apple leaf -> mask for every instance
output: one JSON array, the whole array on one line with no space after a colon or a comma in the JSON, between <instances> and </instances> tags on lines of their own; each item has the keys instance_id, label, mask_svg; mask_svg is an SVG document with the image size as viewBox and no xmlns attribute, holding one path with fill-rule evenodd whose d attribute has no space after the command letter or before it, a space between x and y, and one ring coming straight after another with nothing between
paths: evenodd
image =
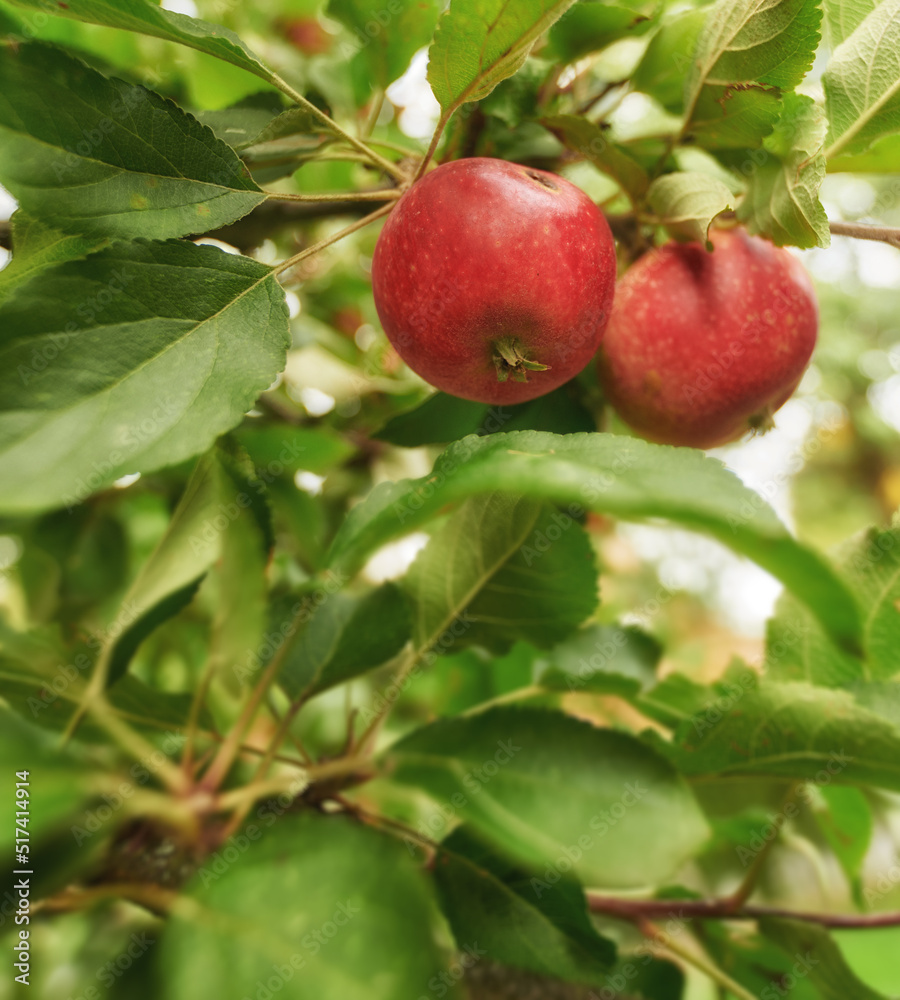
<instances>
[{"instance_id":1,"label":"apple leaf","mask_svg":"<svg viewBox=\"0 0 900 1000\"><path fill-rule=\"evenodd\" d=\"M442 110L442 120L446 121L461 105L484 98L503 80L511 76L521 67L537 40L576 0L451 0L449 7L440 18L429 52L428 80Z\"/></svg>"},{"instance_id":2,"label":"apple leaf","mask_svg":"<svg viewBox=\"0 0 900 1000\"><path fill-rule=\"evenodd\" d=\"M647 193L647 200L660 224L664 225L671 236L678 240L708 242L708 231L714 219L723 212L733 207L734 197L722 181L708 174L688 171L664 175L655 180Z\"/></svg>"},{"instance_id":3,"label":"apple leaf","mask_svg":"<svg viewBox=\"0 0 900 1000\"><path fill-rule=\"evenodd\" d=\"M692 55L699 33L706 20L706 12L703 8L679 12L674 16L664 17L659 30L654 33L632 77L631 83L638 90L653 96L664 108L674 113L682 113L684 108L685 79L692 66Z\"/></svg>"},{"instance_id":4,"label":"apple leaf","mask_svg":"<svg viewBox=\"0 0 900 1000\"><path fill-rule=\"evenodd\" d=\"M153 36L188 46L237 66L271 83L275 81L275 76L235 33L223 27L163 8L150 0L66 0L68 2L52 4L53 13L63 17L94 24L98 24ZM15 6L47 14L47 0L8 0Z\"/></svg>"},{"instance_id":5,"label":"apple leaf","mask_svg":"<svg viewBox=\"0 0 900 1000\"><path fill-rule=\"evenodd\" d=\"M850 692L819 687L803 682L760 681L754 671L743 671L738 690L710 705L679 725L671 744L649 730L643 737L673 760L681 773L695 778L732 780L737 777L775 777L855 785L870 785L900 791L900 727L858 704Z\"/></svg>"},{"instance_id":6,"label":"apple leaf","mask_svg":"<svg viewBox=\"0 0 900 1000\"><path fill-rule=\"evenodd\" d=\"M530 875L493 850L478 836L463 825L442 841L433 865L440 903L460 947L475 940L491 959L510 966L577 983L605 986L616 952L612 942L598 934L590 919L582 887L573 881L561 879L548 888L534 888Z\"/></svg>"},{"instance_id":7,"label":"apple leaf","mask_svg":"<svg viewBox=\"0 0 900 1000\"><path fill-rule=\"evenodd\" d=\"M7 298L16 287L26 282L42 269L57 263L82 258L105 245L108 241L101 237L89 237L61 232L18 210L11 218L11 233L13 256L9 263L0 273L0 303Z\"/></svg>"},{"instance_id":8,"label":"apple leaf","mask_svg":"<svg viewBox=\"0 0 900 1000\"><path fill-rule=\"evenodd\" d=\"M174 464L206 450L218 436L234 426L283 366L289 337L285 298L272 269L249 259L191 243L138 241L132 244L119 243L81 260L58 264L20 286L0 308L0 455L6 474L0 490L0 509L15 513L78 502L120 476Z\"/></svg>"},{"instance_id":9,"label":"apple leaf","mask_svg":"<svg viewBox=\"0 0 900 1000\"><path fill-rule=\"evenodd\" d=\"M818 826L848 879L856 903L862 908L863 900L861 874L864 861L870 847L874 826L871 806L865 793L860 789L848 786L831 785L818 788L825 807L813 806Z\"/></svg>"},{"instance_id":10,"label":"apple leaf","mask_svg":"<svg viewBox=\"0 0 900 1000\"><path fill-rule=\"evenodd\" d=\"M620 888L653 885L668 877L705 841L709 830L689 787L664 759L630 734L597 728L559 712L530 708L494 707L472 716L443 719L414 732L386 750L382 762L393 780L425 790L456 818L476 829L497 850L538 868L535 875L548 886L570 868L588 884ZM667 831L664 840L657 835L660 829Z\"/></svg>"},{"instance_id":11,"label":"apple leaf","mask_svg":"<svg viewBox=\"0 0 900 1000\"><path fill-rule=\"evenodd\" d=\"M328 16L340 22L365 41L359 52L367 71L369 85L385 88L405 72L414 54L431 41L439 9L443 6L435 0L418 0L414 3L385 4L385 0L329 0L326 10ZM373 35L367 26L379 25L380 30Z\"/></svg>"},{"instance_id":12,"label":"apple leaf","mask_svg":"<svg viewBox=\"0 0 900 1000\"><path fill-rule=\"evenodd\" d=\"M337 594L327 597L311 615L302 632L288 650L278 678L279 683L292 700L311 695L338 685L386 662L400 652L410 637L410 614L405 598L394 584L388 583L360 596Z\"/></svg>"},{"instance_id":13,"label":"apple leaf","mask_svg":"<svg viewBox=\"0 0 900 1000\"><path fill-rule=\"evenodd\" d=\"M619 2L579 3L567 12L551 29L549 37L550 44L563 63L572 62L591 52L597 51L620 39L640 36L651 30L657 22L661 5L654 0L619 0Z\"/></svg>"},{"instance_id":14,"label":"apple leaf","mask_svg":"<svg viewBox=\"0 0 900 1000\"><path fill-rule=\"evenodd\" d=\"M827 160L827 173L847 172L852 173L882 173L886 174L895 172L900 161L900 134L886 136L874 142L872 146L863 153L852 155L839 154Z\"/></svg>"},{"instance_id":15,"label":"apple leaf","mask_svg":"<svg viewBox=\"0 0 900 1000\"><path fill-rule=\"evenodd\" d=\"M661 517L694 530L705 532L767 569L807 604L837 642L852 650L859 646L860 614L847 587L821 557L794 540L761 497L747 488L717 460L691 449L654 445L635 438L600 433L560 435L537 432L511 432L482 438L471 436L453 444L439 457L431 474L421 479L379 484L364 501L350 511L333 544L330 559L334 568L347 573L356 572L370 553L390 539L405 534L437 515L449 503L494 490L568 503L633 521Z\"/></svg>"},{"instance_id":16,"label":"apple leaf","mask_svg":"<svg viewBox=\"0 0 900 1000\"><path fill-rule=\"evenodd\" d=\"M794 88L811 68L820 36L821 9L818 0L777 0L763 4L755 0L720 0L710 9L697 41L692 67L686 81L685 97L686 115L685 131L706 147L735 148L745 146L754 147L772 128L779 114L782 91Z\"/></svg>"},{"instance_id":17,"label":"apple leaf","mask_svg":"<svg viewBox=\"0 0 900 1000\"><path fill-rule=\"evenodd\" d=\"M759 921L759 932L796 963L799 959L806 975L822 1000L845 1000L851 996L854 1000L891 1000L885 994L872 989L859 979L844 958L839 947L827 929L804 921L772 917L765 917ZM803 962L802 955L815 961Z\"/></svg>"},{"instance_id":18,"label":"apple leaf","mask_svg":"<svg viewBox=\"0 0 900 1000\"><path fill-rule=\"evenodd\" d=\"M634 201L646 195L649 179L643 167L624 150L610 141L599 126L581 117L570 115L558 115L541 119L541 124L556 135L569 148L581 154L602 172L613 178Z\"/></svg>"},{"instance_id":19,"label":"apple leaf","mask_svg":"<svg viewBox=\"0 0 900 1000\"><path fill-rule=\"evenodd\" d=\"M283 101L278 94L268 91L264 91L252 95L226 109L193 112L195 117L213 130L217 137L239 152L255 145L298 134L327 132L326 128L306 109L297 107L285 109Z\"/></svg>"},{"instance_id":20,"label":"apple leaf","mask_svg":"<svg viewBox=\"0 0 900 1000\"><path fill-rule=\"evenodd\" d=\"M496 493L467 499L422 549L403 581L413 607L413 637L418 649L427 650L443 635L454 650L470 644L482 645L496 653L506 653L518 639L544 649L563 639L593 612L597 602L597 573L593 551L585 533L573 517L540 502Z\"/></svg>"},{"instance_id":21,"label":"apple leaf","mask_svg":"<svg viewBox=\"0 0 900 1000\"><path fill-rule=\"evenodd\" d=\"M241 851L230 841L201 867L172 914L159 944L168 1000L219 1000L257 991L256 982L277 982L283 997L346 1000L353 997L381 1000L418 997L443 967L435 942L435 909L424 877L400 841L349 819L310 812L285 816L269 831L260 821L244 824L235 840Z\"/></svg>"},{"instance_id":22,"label":"apple leaf","mask_svg":"<svg viewBox=\"0 0 900 1000\"><path fill-rule=\"evenodd\" d=\"M835 50L823 76L827 112L830 125L826 155L829 159L840 153L848 154L865 152L878 138L900 131L900 0L882 0Z\"/></svg>"},{"instance_id":23,"label":"apple leaf","mask_svg":"<svg viewBox=\"0 0 900 1000\"><path fill-rule=\"evenodd\" d=\"M58 49L33 44L0 49L0 180L19 201L22 208L51 227L92 236L162 238L215 229L247 214L266 199L232 149L179 107L148 90L105 77Z\"/></svg>"},{"instance_id":24,"label":"apple leaf","mask_svg":"<svg viewBox=\"0 0 900 1000\"><path fill-rule=\"evenodd\" d=\"M629 698L633 698L651 687L656 680L656 669L662 654L662 648L656 639L634 626L615 627L604 625L592 625L580 630L552 649L547 658L551 664L540 676L538 683L547 690L619 695Z\"/></svg>"},{"instance_id":25,"label":"apple leaf","mask_svg":"<svg viewBox=\"0 0 900 1000\"><path fill-rule=\"evenodd\" d=\"M829 46L832 51L852 34L869 13L877 7L881 0L823 0L824 25L826 30Z\"/></svg>"},{"instance_id":26,"label":"apple leaf","mask_svg":"<svg viewBox=\"0 0 900 1000\"><path fill-rule=\"evenodd\" d=\"M754 165L744 198L738 209L738 217L751 233L761 235L780 246L787 245L809 248L814 246L827 247L830 243L830 232L827 217L818 195L826 170L823 148L827 124L823 111L810 97L789 93L785 98L782 114L770 135L762 141L767 155Z\"/></svg>"},{"instance_id":27,"label":"apple leaf","mask_svg":"<svg viewBox=\"0 0 900 1000\"><path fill-rule=\"evenodd\" d=\"M189 603L204 576L219 559L231 562L238 544L246 549L234 577L241 585L241 607L236 608L224 592L219 598L219 616L228 611L235 627L262 599L254 579L261 576L273 543L268 510L261 494L262 484L254 478L246 458L223 444L210 451L199 461L172 516L165 533L128 590L116 619L117 628L108 630L115 637L110 649L107 683L114 683L125 671L138 645L157 627Z\"/></svg>"},{"instance_id":28,"label":"apple leaf","mask_svg":"<svg viewBox=\"0 0 900 1000\"><path fill-rule=\"evenodd\" d=\"M8 856L12 855L16 829L14 810L16 772L27 769L30 773L31 792L36 800L40 788L40 809L33 808L28 818L29 841L34 841L68 818L89 799L92 776L84 762L58 746L58 739L24 721L4 706L0 706L0 762L12 785L12 792L3 808L0 835L0 846Z\"/></svg>"},{"instance_id":29,"label":"apple leaf","mask_svg":"<svg viewBox=\"0 0 900 1000\"><path fill-rule=\"evenodd\" d=\"M783 595L768 626L766 662L770 677L787 680L803 680L823 686L845 686L856 681L886 681L896 678L900 669L897 652L900 647L900 528L881 531L873 528L840 546L834 555L837 565L861 611L863 624L862 642L865 655L862 660L850 656L836 647L820 624L790 594Z\"/></svg>"}]
</instances>

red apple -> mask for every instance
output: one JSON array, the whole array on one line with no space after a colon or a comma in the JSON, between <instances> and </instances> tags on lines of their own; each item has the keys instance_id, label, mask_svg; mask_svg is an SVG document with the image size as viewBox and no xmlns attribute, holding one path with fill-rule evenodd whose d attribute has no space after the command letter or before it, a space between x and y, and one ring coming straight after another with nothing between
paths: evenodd
<instances>
[{"instance_id":1,"label":"red apple","mask_svg":"<svg viewBox=\"0 0 900 1000\"><path fill-rule=\"evenodd\" d=\"M306 55L315 55L325 53L330 49L333 39L317 20L313 18L296 18L283 22L283 33L287 40L295 47Z\"/></svg>"},{"instance_id":2,"label":"red apple","mask_svg":"<svg viewBox=\"0 0 900 1000\"><path fill-rule=\"evenodd\" d=\"M812 282L794 255L738 228L713 232L711 253L701 243L669 243L637 260L619 282L614 307L599 357L600 378L609 400L624 420L645 437L658 442L707 448L737 439L746 432L771 427L771 417L794 392L809 361L817 336L818 310Z\"/></svg>"},{"instance_id":3,"label":"red apple","mask_svg":"<svg viewBox=\"0 0 900 1000\"><path fill-rule=\"evenodd\" d=\"M427 382L455 396L495 404L513 404L549 393L581 371L596 353L611 309L616 269L613 239L603 215L582 191L558 175L497 159L472 158L449 162L424 175L400 199L389 216L376 245L372 268L374 300L385 332L404 361Z\"/></svg>"}]
</instances>

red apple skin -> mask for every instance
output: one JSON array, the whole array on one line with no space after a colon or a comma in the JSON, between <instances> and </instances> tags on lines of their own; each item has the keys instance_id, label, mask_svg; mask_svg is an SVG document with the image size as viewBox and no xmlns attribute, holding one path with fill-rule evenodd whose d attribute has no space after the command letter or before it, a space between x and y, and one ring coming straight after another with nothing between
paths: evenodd
<instances>
[{"instance_id":1,"label":"red apple skin","mask_svg":"<svg viewBox=\"0 0 900 1000\"><path fill-rule=\"evenodd\" d=\"M712 253L699 243L669 243L637 260L619 282L614 307L598 360L601 383L616 412L637 432L655 442L708 448L733 441L748 431L769 427L771 415L793 394L809 362L817 338L818 308L811 280L798 260L787 251L737 228L712 232Z\"/></svg>"},{"instance_id":2,"label":"red apple skin","mask_svg":"<svg viewBox=\"0 0 900 1000\"><path fill-rule=\"evenodd\" d=\"M605 219L585 193L558 175L497 159L471 158L449 162L424 175L400 198L378 238L372 265L373 293L377 311L388 338L408 366L435 387L461 398L495 404L514 404L549 393L587 366L598 349L612 306L616 269L614 243ZM527 381L498 380L494 343L504 338L517 338L527 359L550 367L545 371L526 371Z\"/></svg>"}]
</instances>

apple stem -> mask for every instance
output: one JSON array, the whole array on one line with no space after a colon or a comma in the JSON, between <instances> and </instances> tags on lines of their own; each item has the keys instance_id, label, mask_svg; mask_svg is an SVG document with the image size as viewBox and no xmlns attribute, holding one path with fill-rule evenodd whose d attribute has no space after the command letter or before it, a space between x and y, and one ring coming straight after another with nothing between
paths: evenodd
<instances>
[{"instance_id":1,"label":"apple stem","mask_svg":"<svg viewBox=\"0 0 900 1000\"><path fill-rule=\"evenodd\" d=\"M528 382L528 372L546 371L551 367L525 357L524 347L517 338L507 337L493 342L494 350L493 359L497 372L497 378L499 382L504 382L511 378L516 381Z\"/></svg>"},{"instance_id":2,"label":"apple stem","mask_svg":"<svg viewBox=\"0 0 900 1000\"><path fill-rule=\"evenodd\" d=\"M748 423L752 431L754 436L766 434L776 426L773 417L773 408L768 404L759 411L748 418Z\"/></svg>"}]
</instances>

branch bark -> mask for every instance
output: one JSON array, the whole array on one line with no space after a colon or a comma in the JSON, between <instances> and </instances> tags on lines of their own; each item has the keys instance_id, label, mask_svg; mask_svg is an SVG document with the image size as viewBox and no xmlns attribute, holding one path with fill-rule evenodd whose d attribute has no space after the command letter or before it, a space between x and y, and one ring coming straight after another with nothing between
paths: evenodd
<instances>
[{"instance_id":1,"label":"branch bark","mask_svg":"<svg viewBox=\"0 0 900 1000\"><path fill-rule=\"evenodd\" d=\"M590 911L637 922L676 917L691 919L753 920L765 917L793 919L837 929L868 929L878 927L900 926L900 912L893 911L869 914L838 914L801 911L769 906L748 904L735 907L733 901L728 899L698 900L625 899L588 892L587 898Z\"/></svg>"},{"instance_id":2,"label":"branch bark","mask_svg":"<svg viewBox=\"0 0 900 1000\"><path fill-rule=\"evenodd\" d=\"M884 242L900 250L900 228L870 225L858 223L831 221L829 225L830 230L833 235L847 236L859 239Z\"/></svg>"}]
</instances>

